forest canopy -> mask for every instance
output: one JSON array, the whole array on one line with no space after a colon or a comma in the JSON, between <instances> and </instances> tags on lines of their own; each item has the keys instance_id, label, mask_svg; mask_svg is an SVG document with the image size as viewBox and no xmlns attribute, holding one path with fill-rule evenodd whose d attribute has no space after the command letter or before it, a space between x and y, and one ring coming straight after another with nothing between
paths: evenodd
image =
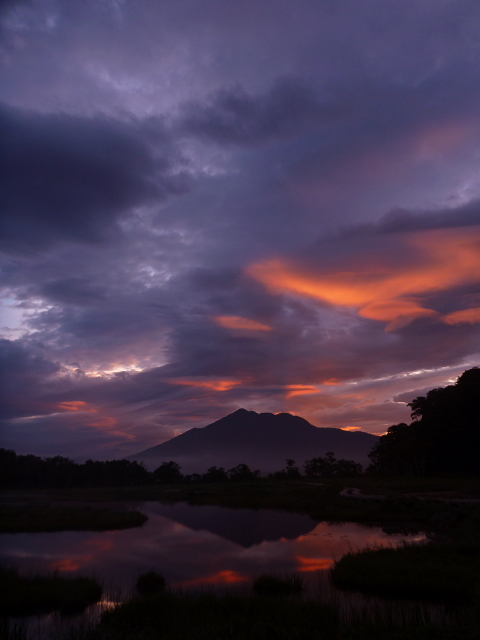
<instances>
[{"instance_id":1,"label":"forest canopy","mask_svg":"<svg viewBox=\"0 0 480 640\"><path fill-rule=\"evenodd\" d=\"M416 475L449 474L478 475L480 471L478 444L480 425L480 369L475 367L464 372L457 380L455 384L433 389L424 396L417 397L410 404L412 422L393 425L374 447L369 456L372 461L368 471L381 474Z\"/></svg>"}]
</instances>

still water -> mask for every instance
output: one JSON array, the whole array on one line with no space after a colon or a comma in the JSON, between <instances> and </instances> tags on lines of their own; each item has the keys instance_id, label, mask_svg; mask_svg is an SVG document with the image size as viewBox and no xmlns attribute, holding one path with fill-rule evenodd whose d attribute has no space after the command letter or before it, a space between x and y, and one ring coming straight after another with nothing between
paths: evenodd
<instances>
[{"instance_id":1,"label":"still water","mask_svg":"<svg viewBox=\"0 0 480 640\"><path fill-rule=\"evenodd\" d=\"M132 506L148 515L148 521L140 527L124 530L101 532L77 532L4 534L0 536L0 561L19 568L22 573L58 571L62 575L92 576L98 579L117 600L130 595L138 575L153 570L162 573L170 586L184 589L247 586L255 576L264 573L281 574L295 572L302 574L306 586L312 586L345 553L367 547L395 546L407 541L414 542L424 540L424 534L408 535L388 534L379 527L369 527L354 523L332 524L315 521L306 515L266 510L234 509L211 506L190 506L184 503L168 504L146 502Z\"/></svg>"}]
</instances>

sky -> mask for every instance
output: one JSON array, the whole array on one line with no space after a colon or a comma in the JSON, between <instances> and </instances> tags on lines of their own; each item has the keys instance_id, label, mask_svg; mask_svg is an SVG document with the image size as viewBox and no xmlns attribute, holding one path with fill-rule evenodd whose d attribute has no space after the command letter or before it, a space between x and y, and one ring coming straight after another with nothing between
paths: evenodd
<instances>
[{"instance_id":1,"label":"sky","mask_svg":"<svg viewBox=\"0 0 480 640\"><path fill-rule=\"evenodd\" d=\"M316 425L381 434L392 424L410 420L409 401L431 388L451 383L465 370L480 363L480 4L474 0L102 0L3 0L0 4L0 227L2 408L0 417L2 445L21 453L103 459L122 458L220 418L241 407L261 412L292 412Z\"/></svg>"}]
</instances>

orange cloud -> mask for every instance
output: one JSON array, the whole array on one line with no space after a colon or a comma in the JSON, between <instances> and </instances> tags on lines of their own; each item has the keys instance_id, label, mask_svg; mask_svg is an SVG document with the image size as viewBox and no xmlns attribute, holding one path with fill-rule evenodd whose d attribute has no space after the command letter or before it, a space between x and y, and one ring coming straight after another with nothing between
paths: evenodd
<instances>
[{"instance_id":1,"label":"orange cloud","mask_svg":"<svg viewBox=\"0 0 480 640\"><path fill-rule=\"evenodd\" d=\"M237 572L232 570L224 570L211 575L206 577L194 579L188 581L182 582L182 586L194 586L204 584L227 584L243 582L247 581L247 577L243 576Z\"/></svg>"},{"instance_id":2,"label":"orange cloud","mask_svg":"<svg viewBox=\"0 0 480 640\"><path fill-rule=\"evenodd\" d=\"M262 331L271 331L272 327L262 323L238 316L216 316L214 319L216 323L225 328L239 330Z\"/></svg>"},{"instance_id":3,"label":"orange cloud","mask_svg":"<svg viewBox=\"0 0 480 640\"><path fill-rule=\"evenodd\" d=\"M451 313L443 317L442 320L447 324L452 325L456 324L463 323L473 324L480 323L480 308L471 308Z\"/></svg>"},{"instance_id":4,"label":"orange cloud","mask_svg":"<svg viewBox=\"0 0 480 640\"><path fill-rule=\"evenodd\" d=\"M227 391L243 383L240 381L229 379L185 379L181 378L175 379L174 378L169 380L170 383L185 386L189 386L210 389L216 391Z\"/></svg>"},{"instance_id":5,"label":"orange cloud","mask_svg":"<svg viewBox=\"0 0 480 640\"><path fill-rule=\"evenodd\" d=\"M305 395L316 394L321 393L321 390L314 386L310 385L301 385L291 384L284 387L290 391L286 394L286 399L301 395Z\"/></svg>"},{"instance_id":6,"label":"orange cloud","mask_svg":"<svg viewBox=\"0 0 480 640\"><path fill-rule=\"evenodd\" d=\"M132 440L136 439L135 435L112 429L118 425L117 419L111 416L104 416L100 415L91 417L96 421L86 423L87 425L98 429L107 431L113 435ZM84 401L66 401L58 404L58 409L68 411L81 411L86 413L99 414L99 410L92 405Z\"/></svg>"},{"instance_id":7,"label":"orange cloud","mask_svg":"<svg viewBox=\"0 0 480 640\"><path fill-rule=\"evenodd\" d=\"M96 422L91 422L87 424L90 426L102 428L106 428L115 427L117 424L117 420L112 417L106 416L101 418Z\"/></svg>"},{"instance_id":8,"label":"orange cloud","mask_svg":"<svg viewBox=\"0 0 480 640\"><path fill-rule=\"evenodd\" d=\"M321 300L335 306L356 308L360 316L388 323L387 330L395 329L405 325L417 318L436 315L435 311L422 305L416 296L448 289L461 284L474 283L480 281L480 229L471 227L467 230L436 230L411 234L406 241L418 254L418 265L375 267L364 266L346 271L331 272L326 269L319 273L294 263L276 259L251 265L246 271L249 275L262 283L274 293L291 293Z\"/></svg>"},{"instance_id":9,"label":"orange cloud","mask_svg":"<svg viewBox=\"0 0 480 640\"><path fill-rule=\"evenodd\" d=\"M88 403L84 401L68 401L66 402L62 402L58 404L58 408L62 410L71 411L88 411Z\"/></svg>"},{"instance_id":10,"label":"orange cloud","mask_svg":"<svg viewBox=\"0 0 480 640\"><path fill-rule=\"evenodd\" d=\"M297 560L299 564L298 570L304 572L316 571L329 569L333 565L334 561L333 559L320 558L313 558L301 556L297 556Z\"/></svg>"}]
</instances>

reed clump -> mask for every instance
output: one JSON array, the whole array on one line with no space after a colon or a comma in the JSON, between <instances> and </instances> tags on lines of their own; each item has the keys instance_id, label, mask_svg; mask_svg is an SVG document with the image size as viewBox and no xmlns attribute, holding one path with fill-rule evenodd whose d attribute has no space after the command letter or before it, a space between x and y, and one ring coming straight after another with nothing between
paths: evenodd
<instances>
[{"instance_id":1,"label":"reed clump","mask_svg":"<svg viewBox=\"0 0 480 640\"><path fill-rule=\"evenodd\" d=\"M144 574L140 575L138 579L136 584L136 588L139 594L143 596L162 592L165 588L166 584L165 579L162 575L153 571L151 571Z\"/></svg>"},{"instance_id":2,"label":"reed clump","mask_svg":"<svg viewBox=\"0 0 480 640\"><path fill-rule=\"evenodd\" d=\"M42 614L58 611L64 614L80 613L90 605L99 601L102 595L102 586L93 579L80 577L74 578L65 578L57 575L24 577L19 575L15 570L0 566L0 588L2 595L0 602L0 616L26 616Z\"/></svg>"},{"instance_id":3,"label":"reed clump","mask_svg":"<svg viewBox=\"0 0 480 640\"><path fill-rule=\"evenodd\" d=\"M470 545L447 543L432 543L417 545L406 545L394 548L369 549L347 554L340 559L331 570L331 578L334 585L342 589L357 590L370 594L386 597L414 599L433 602L458 603L473 602L480 586L480 557L479 550Z\"/></svg>"},{"instance_id":4,"label":"reed clump","mask_svg":"<svg viewBox=\"0 0 480 640\"><path fill-rule=\"evenodd\" d=\"M310 601L243 595L188 594L180 595L166 593L159 596L134 599L109 612L105 613L97 630L97 637L102 640L139 640L159 640L210 640L214 639L237 640L290 640L300 638L335 638L339 621L337 613L331 607Z\"/></svg>"},{"instance_id":5,"label":"reed clump","mask_svg":"<svg viewBox=\"0 0 480 640\"><path fill-rule=\"evenodd\" d=\"M253 593L260 596L271 596L275 597L280 596L300 595L304 589L302 580L296 575L287 576L284 578L269 574L265 575L262 575L255 579L252 588Z\"/></svg>"}]
</instances>

